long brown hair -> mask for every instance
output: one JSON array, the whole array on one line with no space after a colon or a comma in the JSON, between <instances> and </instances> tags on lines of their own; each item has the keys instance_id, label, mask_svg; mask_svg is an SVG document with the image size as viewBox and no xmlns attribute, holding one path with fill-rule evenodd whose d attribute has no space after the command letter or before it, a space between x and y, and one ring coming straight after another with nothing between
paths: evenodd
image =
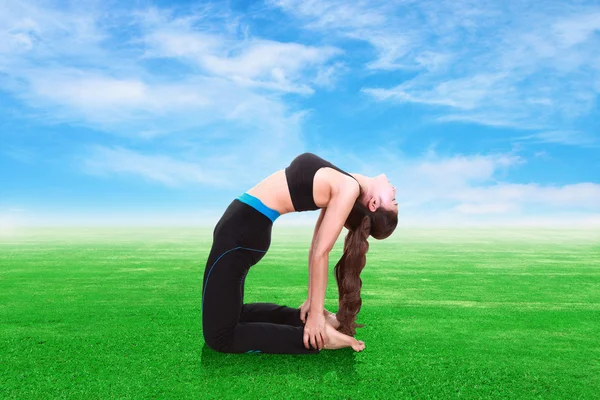
<instances>
[{"instance_id":1,"label":"long brown hair","mask_svg":"<svg viewBox=\"0 0 600 400\"><path fill-rule=\"evenodd\" d=\"M397 226L398 217L396 212L380 208L372 212L360 202L363 196L363 191L361 187L359 196L345 223L348 232L345 238L343 255L335 266L335 275L338 286L339 302L339 307L336 317L340 323L339 332L352 336L356 335L356 328L365 326L355 322L362 304L360 293L362 282L360 274L366 263L366 254L369 248L368 237L372 236L379 240L384 239L391 235Z\"/></svg>"}]
</instances>

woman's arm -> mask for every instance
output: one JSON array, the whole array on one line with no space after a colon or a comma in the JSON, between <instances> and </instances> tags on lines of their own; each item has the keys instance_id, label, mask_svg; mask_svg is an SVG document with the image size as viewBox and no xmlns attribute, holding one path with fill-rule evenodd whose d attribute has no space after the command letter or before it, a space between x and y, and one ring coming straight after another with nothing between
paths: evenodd
<instances>
[{"instance_id":1,"label":"woman's arm","mask_svg":"<svg viewBox=\"0 0 600 400\"><path fill-rule=\"evenodd\" d=\"M309 252L308 267L309 265L308 290L308 295L307 297L310 304L311 284L310 279L310 275L312 260L313 253L316 241L317 235L319 229L326 211L326 208L322 208L315 226Z\"/></svg>"},{"instance_id":2,"label":"woman's arm","mask_svg":"<svg viewBox=\"0 0 600 400\"><path fill-rule=\"evenodd\" d=\"M328 263L329 253L333 247L339 236L347 218L359 194L359 186L351 182L338 189L340 190L332 197L325 212L314 242L313 250L310 256L309 269L309 290L310 308L313 313L323 313L328 274Z\"/></svg>"}]
</instances>

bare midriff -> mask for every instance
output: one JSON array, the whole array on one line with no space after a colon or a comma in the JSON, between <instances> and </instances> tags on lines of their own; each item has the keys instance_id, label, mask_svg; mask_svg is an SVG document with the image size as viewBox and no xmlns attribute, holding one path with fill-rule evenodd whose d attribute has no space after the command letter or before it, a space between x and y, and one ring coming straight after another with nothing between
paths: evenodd
<instances>
[{"instance_id":1,"label":"bare midriff","mask_svg":"<svg viewBox=\"0 0 600 400\"><path fill-rule=\"evenodd\" d=\"M277 211L282 215L291 212L295 212L284 169L275 172L250 189L245 192L257 198L266 206ZM316 205L320 208L325 208L330 200L332 183L340 179L353 179L330 167L321 167L315 174L313 182L313 199Z\"/></svg>"},{"instance_id":2,"label":"bare midriff","mask_svg":"<svg viewBox=\"0 0 600 400\"><path fill-rule=\"evenodd\" d=\"M294 212L294 210L289 191L285 174L285 170L279 170L269 176L250 189L245 192L257 198L266 206L277 211L282 215L290 212Z\"/></svg>"}]
</instances>

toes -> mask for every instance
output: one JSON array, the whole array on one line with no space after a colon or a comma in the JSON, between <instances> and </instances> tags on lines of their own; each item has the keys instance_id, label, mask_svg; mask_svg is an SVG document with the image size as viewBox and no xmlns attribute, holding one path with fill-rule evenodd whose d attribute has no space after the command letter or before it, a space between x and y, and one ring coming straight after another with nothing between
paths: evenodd
<instances>
[{"instance_id":1,"label":"toes","mask_svg":"<svg viewBox=\"0 0 600 400\"><path fill-rule=\"evenodd\" d=\"M352 346L352 347L356 352L360 352L360 351L364 350L365 346L364 342L363 341L359 341L357 340Z\"/></svg>"}]
</instances>

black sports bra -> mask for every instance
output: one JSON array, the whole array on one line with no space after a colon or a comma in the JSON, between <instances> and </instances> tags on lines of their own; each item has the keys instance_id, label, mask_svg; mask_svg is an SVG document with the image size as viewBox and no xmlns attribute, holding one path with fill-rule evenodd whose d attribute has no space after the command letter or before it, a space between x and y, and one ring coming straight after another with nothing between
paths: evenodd
<instances>
[{"instance_id":1,"label":"black sports bra","mask_svg":"<svg viewBox=\"0 0 600 400\"><path fill-rule=\"evenodd\" d=\"M286 178L292 202L296 212L315 210L320 208L315 204L313 197L313 183L315 174L320 168L329 167L350 176L354 179L351 175L313 153L306 152L296 157L285 170Z\"/></svg>"}]
</instances>

